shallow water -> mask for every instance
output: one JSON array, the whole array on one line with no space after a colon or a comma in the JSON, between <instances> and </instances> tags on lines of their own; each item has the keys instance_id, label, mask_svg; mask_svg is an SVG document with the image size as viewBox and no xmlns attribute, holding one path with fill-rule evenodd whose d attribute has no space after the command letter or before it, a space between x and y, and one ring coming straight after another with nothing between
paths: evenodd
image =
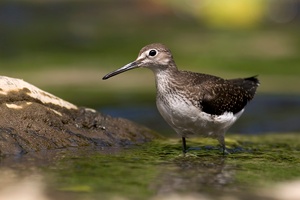
<instances>
[{"instance_id":1,"label":"shallow water","mask_svg":"<svg viewBox=\"0 0 300 200\"><path fill-rule=\"evenodd\" d=\"M276 134L261 136L235 136L231 135L227 143L234 153L226 156L222 155L219 149L209 147L216 146L217 141L206 139L189 139L189 146L199 146L201 150L188 152L184 157L181 153L180 139L165 139L138 146L133 146L126 148L73 148L31 153L15 157L0 158L0 199L21 199L29 196L31 200L90 199L172 199L173 195L179 195L179 200L183 196L187 195L193 199L219 199L230 197L229 199L266 199L264 195L271 199L277 199L272 196L274 190L261 194L267 188L275 184L292 180L300 180L300 147L298 134L288 134L284 136Z\"/></svg>"},{"instance_id":2,"label":"shallow water","mask_svg":"<svg viewBox=\"0 0 300 200\"><path fill-rule=\"evenodd\" d=\"M258 134L285 132L300 132L300 96L294 95L257 95L247 106L241 118L232 126L228 132L243 134ZM123 117L145 125L161 133L169 133L174 132L164 121L158 112L155 106L155 102L150 105L137 105L130 107L111 107L101 108L100 112L116 117Z\"/></svg>"}]
</instances>

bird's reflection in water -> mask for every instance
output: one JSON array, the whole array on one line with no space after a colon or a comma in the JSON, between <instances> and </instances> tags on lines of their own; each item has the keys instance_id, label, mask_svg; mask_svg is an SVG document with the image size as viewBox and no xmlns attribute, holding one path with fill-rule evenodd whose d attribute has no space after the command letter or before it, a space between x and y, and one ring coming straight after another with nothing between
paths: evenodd
<instances>
[{"instance_id":1,"label":"bird's reflection in water","mask_svg":"<svg viewBox=\"0 0 300 200\"><path fill-rule=\"evenodd\" d=\"M158 194L165 194L177 192L187 192L191 193L207 192L213 190L221 192L222 191L230 191L234 190L233 182L234 178L235 168L237 167L226 164L226 157L222 156L208 159L204 157L188 156L182 156L175 159L173 163L169 163L162 166L162 170L160 175L156 182L154 187Z\"/></svg>"}]
</instances>

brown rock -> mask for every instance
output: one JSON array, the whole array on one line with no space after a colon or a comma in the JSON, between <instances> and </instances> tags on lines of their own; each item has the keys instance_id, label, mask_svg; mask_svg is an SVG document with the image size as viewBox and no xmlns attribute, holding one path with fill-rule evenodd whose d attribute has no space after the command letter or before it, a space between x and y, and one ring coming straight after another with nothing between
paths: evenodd
<instances>
[{"instance_id":1,"label":"brown rock","mask_svg":"<svg viewBox=\"0 0 300 200\"><path fill-rule=\"evenodd\" d=\"M149 129L125 119L111 117L100 113L94 110L85 108L80 108L53 95L39 89L19 79L0 76L0 156L11 154L17 154L35 151L68 147L93 146L99 146L103 147L112 146L124 146L146 142L158 137L158 135Z\"/></svg>"}]
</instances>

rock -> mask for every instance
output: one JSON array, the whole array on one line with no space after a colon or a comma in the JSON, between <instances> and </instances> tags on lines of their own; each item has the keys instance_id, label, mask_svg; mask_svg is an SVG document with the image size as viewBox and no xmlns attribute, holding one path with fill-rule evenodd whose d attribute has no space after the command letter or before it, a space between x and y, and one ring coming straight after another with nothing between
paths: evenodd
<instances>
[{"instance_id":1,"label":"rock","mask_svg":"<svg viewBox=\"0 0 300 200\"><path fill-rule=\"evenodd\" d=\"M107 147L118 147L147 142L159 136L149 129L125 119L111 117L100 113L92 109L78 107L36 87L22 80L3 76L0 76L0 112L1 116L0 121L0 156L11 154L17 154L35 151L68 147L94 146Z\"/></svg>"}]
</instances>

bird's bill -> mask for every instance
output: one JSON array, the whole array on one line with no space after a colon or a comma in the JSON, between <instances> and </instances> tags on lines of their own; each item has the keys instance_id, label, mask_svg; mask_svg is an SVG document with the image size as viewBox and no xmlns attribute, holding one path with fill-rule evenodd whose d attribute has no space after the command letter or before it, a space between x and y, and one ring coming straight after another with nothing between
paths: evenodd
<instances>
[{"instance_id":1,"label":"bird's bill","mask_svg":"<svg viewBox=\"0 0 300 200\"><path fill-rule=\"evenodd\" d=\"M139 62L135 61L133 62L132 62L116 70L105 75L102 79L105 80L109 78L124 72L130 70L134 69L139 67Z\"/></svg>"}]
</instances>

